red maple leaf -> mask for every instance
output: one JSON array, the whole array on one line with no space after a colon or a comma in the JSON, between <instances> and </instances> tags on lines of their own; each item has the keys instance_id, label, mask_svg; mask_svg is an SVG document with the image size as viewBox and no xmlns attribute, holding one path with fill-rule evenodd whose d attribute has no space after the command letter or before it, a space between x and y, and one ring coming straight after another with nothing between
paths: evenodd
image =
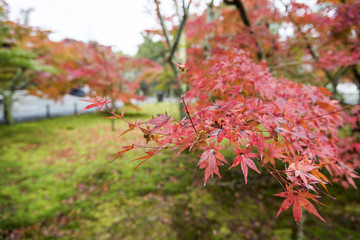
<instances>
[{"instance_id":1,"label":"red maple leaf","mask_svg":"<svg viewBox=\"0 0 360 240\"><path fill-rule=\"evenodd\" d=\"M201 157L199 161L198 165L200 169L205 168L205 176L204 185L206 185L206 183L209 177L214 175L214 173L219 176L220 180L221 179L221 175L220 175L218 166L224 164L221 162L228 164L223 155L218 151L211 148L210 148L204 152Z\"/></svg>"},{"instance_id":2,"label":"red maple leaf","mask_svg":"<svg viewBox=\"0 0 360 240\"><path fill-rule=\"evenodd\" d=\"M279 210L277 214L278 217L280 215L279 214L287 209L293 205L293 215L296 222L298 223L301 221L302 215L302 207L303 207L310 213L314 215L323 221L326 222L319 214L315 208L312 204L307 198L309 198L317 203L319 203L320 202L315 199L319 197L310 193L303 189L298 190L296 191L288 187L287 191L276 194L274 195L277 196L286 198L281 205Z\"/></svg>"},{"instance_id":3,"label":"red maple leaf","mask_svg":"<svg viewBox=\"0 0 360 240\"><path fill-rule=\"evenodd\" d=\"M174 117L173 119L172 116L165 113L165 115L163 114L157 114L157 117L154 117L150 120L146 122L144 122L153 126L153 127L151 131L153 133L155 132L163 134L169 134L169 130L170 124L168 124L172 121L174 121ZM158 129L162 129L161 131L157 131Z\"/></svg>"},{"instance_id":4,"label":"red maple leaf","mask_svg":"<svg viewBox=\"0 0 360 240\"><path fill-rule=\"evenodd\" d=\"M291 179L297 178L300 177L300 178L307 188L308 186L309 188L309 182L313 183L316 182L323 182L310 173L312 171L319 168L319 166L314 164L310 164L306 159L304 159L300 161L298 156L297 158L296 156L294 163L291 163L286 171L287 176Z\"/></svg>"},{"instance_id":5,"label":"red maple leaf","mask_svg":"<svg viewBox=\"0 0 360 240\"><path fill-rule=\"evenodd\" d=\"M85 110L90 109L96 107L98 107L98 112L100 112L100 111L107 103L111 103L111 101L106 99L104 96L104 98L98 97L96 99L82 100L83 101L89 102L93 103L87 106L81 111L77 114L79 114Z\"/></svg>"},{"instance_id":6,"label":"red maple leaf","mask_svg":"<svg viewBox=\"0 0 360 240\"><path fill-rule=\"evenodd\" d=\"M251 148L247 148L243 150L242 150L239 148L235 149L232 150L234 150L236 154L240 154L234 159L234 161L232 165L229 169L230 169L240 164L244 175L245 181L245 183L247 183L248 169L248 167L252 168L254 170L260 174L261 174L258 170L255 164L250 158L254 158L257 157L257 154L251 152L252 149Z\"/></svg>"},{"instance_id":7,"label":"red maple leaf","mask_svg":"<svg viewBox=\"0 0 360 240\"><path fill-rule=\"evenodd\" d=\"M132 160L133 161L140 160L144 160L140 162L134 169L134 171L147 160L153 156L159 153L161 151L158 149L152 149L152 151L148 151L144 153L146 153L146 155Z\"/></svg>"},{"instance_id":8,"label":"red maple leaf","mask_svg":"<svg viewBox=\"0 0 360 240\"><path fill-rule=\"evenodd\" d=\"M133 149L135 145L133 144L130 145L121 147L124 149L120 151L115 154L113 154L114 157L112 161L113 161L118 158L125 153Z\"/></svg>"}]
</instances>

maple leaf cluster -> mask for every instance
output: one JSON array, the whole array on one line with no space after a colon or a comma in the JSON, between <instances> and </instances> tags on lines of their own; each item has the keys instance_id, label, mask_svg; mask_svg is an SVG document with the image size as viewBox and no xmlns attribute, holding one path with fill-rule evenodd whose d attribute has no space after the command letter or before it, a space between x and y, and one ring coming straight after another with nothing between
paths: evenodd
<instances>
[{"instance_id":1,"label":"maple leaf cluster","mask_svg":"<svg viewBox=\"0 0 360 240\"><path fill-rule=\"evenodd\" d=\"M282 185L286 191L275 196L286 197L280 209L279 213L293 205L294 221L301 222L301 206L311 213L323 220L307 197L317 204L318 193L331 181L322 173L326 169L332 177L347 178L348 182L356 188L353 179L358 177L354 170L354 159L342 158L343 150L339 145L338 128L344 125L344 115L337 101L330 99L327 90L321 88L299 84L283 78L276 80L269 72L265 64L256 64L250 58L248 52L234 49L230 51L219 50L216 56L190 68L181 77L191 86L184 99L195 104L186 106L192 114L178 121L167 114L160 114L145 122L138 120L133 123L120 116L114 116L128 122L129 127L123 134L139 129L144 135L145 145L133 144L125 147L115 155L115 159L131 150L139 148L148 149L145 156L137 158L143 163L151 157L166 149L171 149L178 154L186 150L191 151L200 150L201 154L197 165L204 170L204 185L215 173L220 179L224 164L230 169L240 165L246 184L249 168L260 174L261 170L270 172ZM235 159L226 160L220 151L227 146L236 154Z\"/></svg>"},{"instance_id":2,"label":"maple leaf cluster","mask_svg":"<svg viewBox=\"0 0 360 240\"><path fill-rule=\"evenodd\" d=\"M200 16L189 20L186 29L187 40L193 47L187 51L192 66L201 62L204 57L213 54L212 49L221 48L225 49L238 48L248 50L252 59L256 59L260 61L265 61L275 76L284 75L292 80L305 83L318 84L330 87L335 96L338 83L343 82L354 82L359 88L360 42L359 34L360 20L360 2L356 0L341 1L337 0L320 0L312 2L306 1L279 1L261 0L247 1L236 0L224 2L233 6L232 8L221 5L209 9ZM211 14L218 17L209 18Z\"/></svg>"},{"instance_id":3,"label":"maple leaf cluster","mask_svg":"<svg viewBox=\"0 0 360 240\"><path fill-rule=\"evenodd\" d=\"M351 79L358 77L359 53L358 27L360 22L359 5L357 1L333 1L323 0L316 2L322 7L315 11L309 5L292 1L287 4L281 2L286 12L278 11L272 1L262 0L255 1L224 1L237 7L235 8L222 8L209 10L200 16L190 19L185 32L188 43L191 47L187 49L187 64L176 64L183 73L180 79L187 84L189 90L181 99L186 108L187 116L178 122L167 114L159 114L151 120L131 122L120 116L114 116L128 122L129 128L122 135L138 129L144 136L144 144L132 143L114 155L114 160L129 151L140 148L145 149L146 155L134 160L141 160L138 166L167 148L179 154L184 151L200 151L197 167L204 170L204 184L215 175L221 178L221 171L238 167L242 170L246 184L249 170L259 173L266 170L284 187L284 192L275 195L285 198L277 215L292 206L295 221L300 223L302 216L302 208L324 221L311 202L318 204L319 194L327 192L327 183L338 182L347 187L352 186L356 188L354 179L359 178L354 169L359 167L359 141L353 137L339 138L339 129L349 122L359 125L358 115L350 116L344 113L337 100L331 100L331 94L327 89L294 82L282 77L275 79L274 75L284 74L300 81L310 72L323 81L331 84L335 94L337 84L343 75ZM279 31L271 27L271 23L282 28L288 24L295 33L284 41ZM221 152L225 148L231 150L237 156L233 159L225 159ZM211 20L211 10L221 17ZM260 63L256 63L251 59L257 59Z\"/></svg>"}]
</instances>

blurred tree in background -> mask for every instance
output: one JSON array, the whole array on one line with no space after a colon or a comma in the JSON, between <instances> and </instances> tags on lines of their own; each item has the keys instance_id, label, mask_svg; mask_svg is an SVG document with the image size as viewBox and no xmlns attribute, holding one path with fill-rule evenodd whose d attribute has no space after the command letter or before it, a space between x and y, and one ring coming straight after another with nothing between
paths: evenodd
<instances>
[{"instance_id":1,"label":"blurred tree in background","mask_svg":"<svg viewBox=\"0 0 360 240\"><path fill-rule=\"evenodd\" d=\"M27 89L29 94L59 100L72 89L87 85L92 89L92 93L108 97L112 100L114 109L116 101L121 101L132 106L131 99L137 99L136 92L140 83L147 83L153 81L159 74L159 65L155 61L151 60L149 48L144 47L138 57L134 58L113 52L111 47L101 45L95 42L86 43L70 39L66 39L58 42L52 41L48 38L49 32L28 25L28 15L24 24L15 23L8 20L8 9L5 1L1 1L1 30L0 70L1 76L0 93L3 97L5 121L9 124L13 123L12 110L13 95L15 91ZM154 44L160 48L154 51L161 50L162 43L158 42ZM143 92L148 93L150 88L146 87ZM144 45L150 44L152 49L151 41L147 41ZM160 61L158 56L153 60Z\"/></svg>"},{"instance_id":2,"label":"blurred tree in background","mask_svg":"<svg viewBox=\"0 0 360 240\"><path fill-rule=\"evenodd\" d=\"M44 31L28 26L15 23L8 20L6 3L2 1L0 9L0 28L1 33L0 44L0 94L1 94L4 107L4 119L7 124L12 124L14 120L12 115L13 95L16 90L26 89L30 85L33 78L41 72L47 71L50 72L54 70L52 67L44 65L38 58L40 54L42 46L42 42L48 40L47 37L48 32Z\"/></svg>"},{"instance_id":3,"label":"blurred tree in background","mask_svg":"<svg viewBox=\"0 0 360 240\"><path fill-rule=\"evenodd\" d=\"M154 90L156 89L161 91L168 92L169 90L168 84L172 76L165 67L166 63L165 55L166 57L166 47L163 41L157 41L153 40L154 34L150 31L146 31L142 33L143 43L138 46L138 51L135 57L145 59L149 59L159 64L164 67L163 74L155 74L152 78L142 79L139 86L141 90L145 96L149 96L154 95Z\"/></svg>"},{"instance_id":4,"label":"blurred tree in background","mask_svg":"<svg viewBox=\"0 0 360 240\"><path fill-rule=\"evenodd\" d=\"M165 58L166 50L165 44L161 41L156 41L152 39L152 35L150 32L146 31L142 34L143 39L143 43L138 46L138 50L136 56L136 57L149 59L160 64L162 64L163 63Z\"/></svg>"}]
</instances>

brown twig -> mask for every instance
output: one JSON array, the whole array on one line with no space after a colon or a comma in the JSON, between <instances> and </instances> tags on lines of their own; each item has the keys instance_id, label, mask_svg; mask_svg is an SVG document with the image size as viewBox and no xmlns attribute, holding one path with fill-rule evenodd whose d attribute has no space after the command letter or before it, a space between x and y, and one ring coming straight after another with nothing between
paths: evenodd
<instances>
[{"instance_id":1,"label":"brown twig","mask_svg":"<svg viewBox=\"0 0 360 240\"><path fill-rule=\"evenodd\" d=\"M250 34L254 37L256 45L258 49L257 54L257 56L260 61L262 60L266 61L266 59L264 51L260 40L252 26L250 19L248 15L245 7L242 1L240 0L224 0L224 3L230 5L235 5L237 9L244 24L249 28L250 32Z\"/></svg>"},{"instance_id":2,"label":"brown twig","mask_svg":"<svg viewBox=\"0 0 360 240\"><path fill-rule=\"evenodd\" d=\"M272 171L267 168L269 167L265 164L261 165L264 166L267 171L276 179L284 190L286 190L286 189L282 183Z\"/></svg>"},{"instance_id":3,"label":"brown twig","mask_svg":"<svg viewBox=\"0 0 360 240\"><path fill-rule=\"evenodd\" d=\"M355 105L354 105L344 108L341 109L336 111L330 112L325 114L319 115L312 117L303 119L300 121L306 121L311 120L317 118L323 117L324 116L329 115L343 111L354 107L358 105L360 105L360 103L359 103Z\"/></svg>"},{"instance_id":4,"label":"brown twig","mask_svg":"<svg viewBox=\"0 0 360 240\"><path fill-rule=\"evenodd\" d=\"M198 132L195 127L193 122L190 116L187 106L183 97L182 95L181 98L185 107L186 111L192 125L192 126L197 134L197 132Z\"/></svg>"}]
</instances>

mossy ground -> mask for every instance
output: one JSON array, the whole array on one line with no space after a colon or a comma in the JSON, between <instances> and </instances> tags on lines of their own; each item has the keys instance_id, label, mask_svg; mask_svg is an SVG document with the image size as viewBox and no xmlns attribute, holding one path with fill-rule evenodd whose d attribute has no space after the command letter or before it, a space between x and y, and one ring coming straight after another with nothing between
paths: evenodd
<instances>
[{"instance_id":1,"label":"mossy ground","mask_svg":"<svg viewBox=\"0 0 360 240\"><path fill-rule=\"evenodd\" d=\"M87 114L19 124L12 126L0 126L0 238L9 239L291 239L294 225L290 210L275 218L282 199L272 195L281 191L280 187L272 177L264 172L260 175L251 172L246 186L240 168L226 171L226 167L221 169L224 180L211 179L205 188L203 184L203 171L196 169L198 158L195 154L182 154L176 157L170 151L152 158L135 171L133 170L137 163L130 160L140 156L142 151L131 152L111 163L112 154L118 152L122 146L137 141L143 141L141 133L131 133L120 138L118 136L127 126L116 120L116 132L112 132L110 121L101 114ZM353 189L347 190L334 186L329 188L333 196L337 197L337 202L325 197L323 201L329 208L318 207L319 212L328 222L324 223L312 216L306 215L305 232L308 239L360 239L360 193ZM141 116L135 112L129 112L127 119L150 118L152 114L170 109L166 103L144 106ZM234 157L231 153L223 153L230 161Z\"/></svg>"}]
</instances>

